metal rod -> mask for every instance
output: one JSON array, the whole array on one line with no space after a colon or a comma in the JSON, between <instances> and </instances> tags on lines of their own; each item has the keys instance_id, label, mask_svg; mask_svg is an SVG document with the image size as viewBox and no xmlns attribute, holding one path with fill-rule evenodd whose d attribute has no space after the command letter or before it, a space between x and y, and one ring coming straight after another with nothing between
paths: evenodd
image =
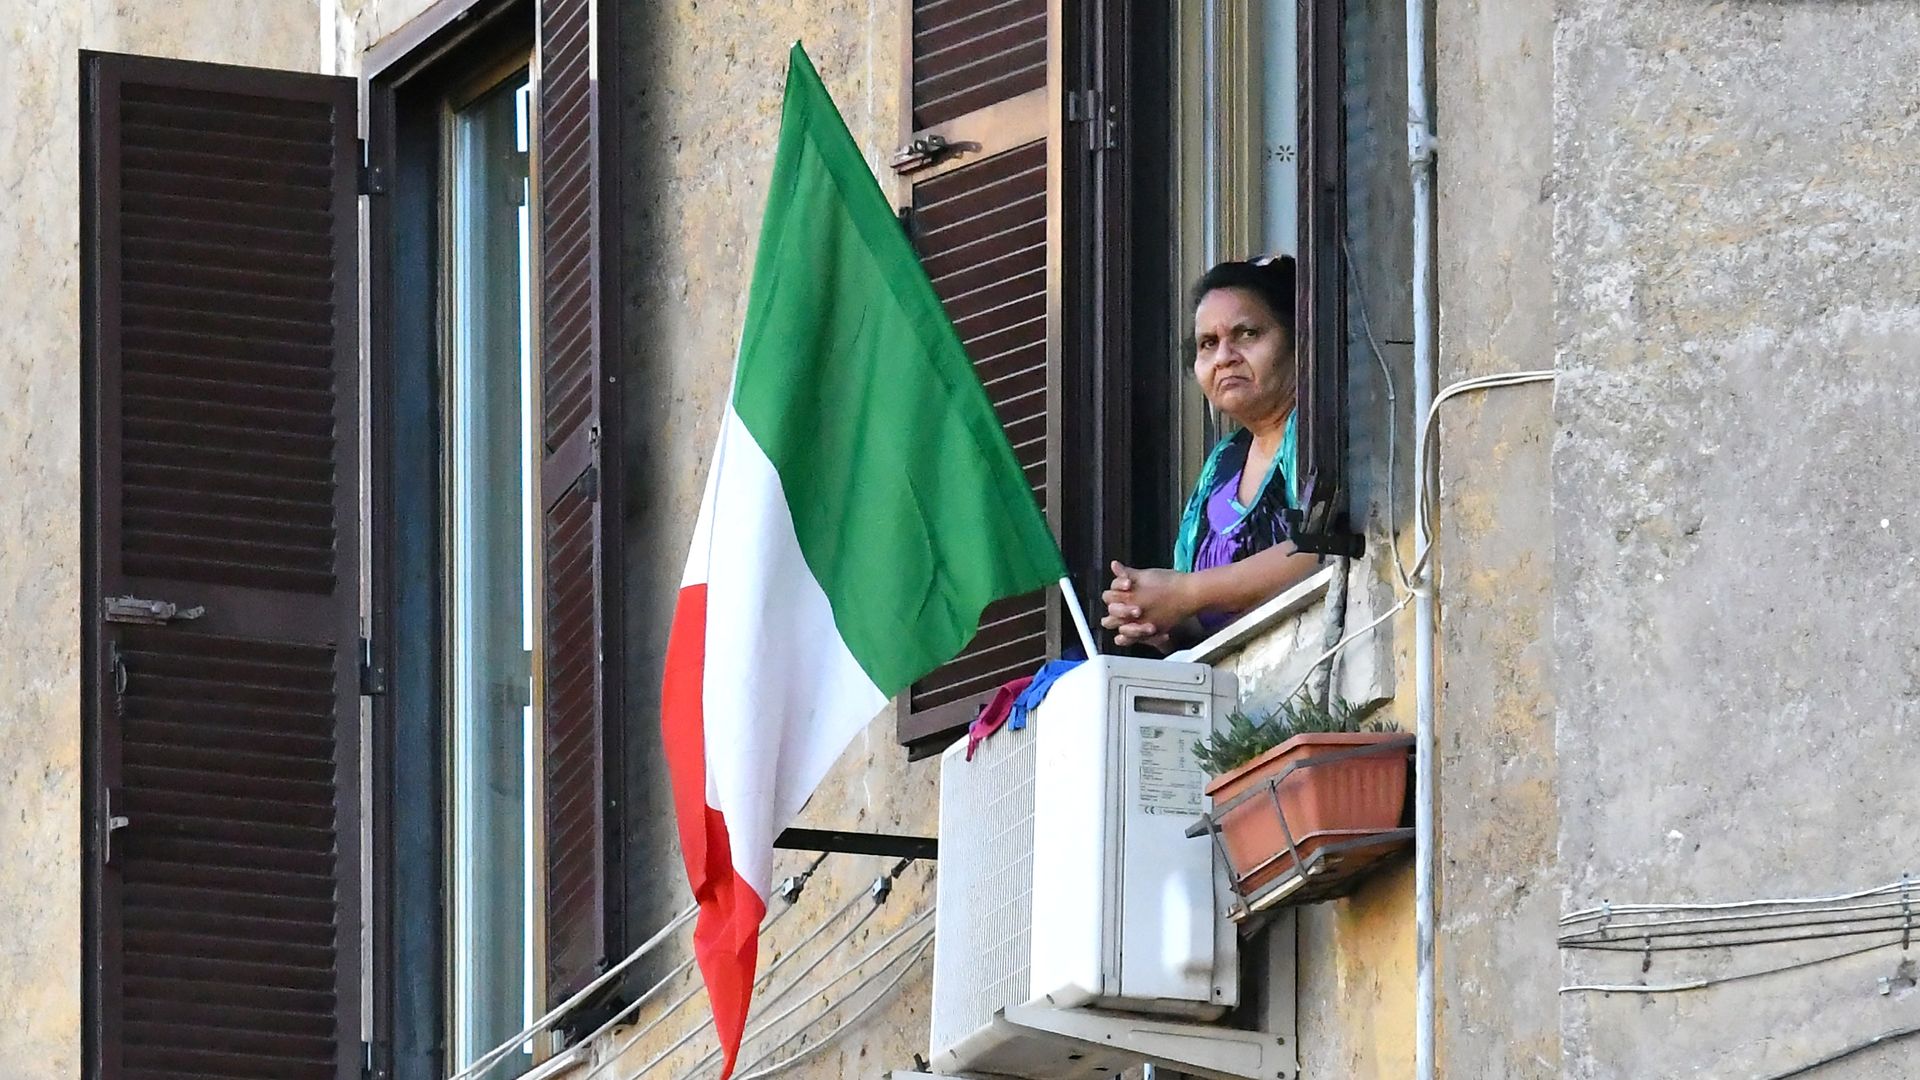
<instances>
[{"instance_id":1,"label":"metal rod","mask_svg":"<svg viewBox=\"0 0 1920 1080\"><path fill-rule=\"evenodd\" d=\"M1434 607L1431 584L1438 576L1429 565L1414 601L1416 709L1415 792L1416 1023L1415 1080L1434 1080L1437 1040L1435 951L1437 852L1435 761L1437 746L1435 723ZM1426 417L1434 396L1436 369L1434 302L1434 164L1428 88L1427 33L1430 0L1405 0L1407 67L1407 130L1413 217L1413 416ZM1417 490L1423 490L1430 464L1426 459L1423 439L1416 453ZM1427 555L1431 540L1423 530L1415 529L1416 563Z\"/></svg>"},{"instance_id":2,"label":"metal rod","mask_svg":"<svg viewBox=\"0 0 1920 1080\"><path fill-rule=\"evenodd\" d=\"M774 847L780 849L885 856L918 860L937 860L938 838L873 833L794 828L787 828L775 838Z\"/></svg>"},{"instance_id":3,"label":"metal rod","mask_svg":"<svg viewBox=\"0 0 1920 1080\"><path fill-rule=\"evenodd\" d=\"M1088 659L1098 655L1098 650L1079 597L1069 577L1061 577L1059 584L1077 633Z\"/></svg>"}]
</instances>

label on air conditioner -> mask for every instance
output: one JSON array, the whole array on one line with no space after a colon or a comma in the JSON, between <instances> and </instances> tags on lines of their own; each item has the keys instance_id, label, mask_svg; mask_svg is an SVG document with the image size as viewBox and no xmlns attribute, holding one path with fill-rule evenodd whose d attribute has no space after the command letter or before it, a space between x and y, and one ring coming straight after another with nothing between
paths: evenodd
<instances>
[{"instance_id":1,"label":"label on air conditioner","mask_svg":"<svg viewBox=\"0 0 1920 1080\"><path fill-rule=\"evenodd\" d=\"M1173 814L1196 817L1204 809L1202 797L1206 777L1194 757L1194 745L1199 735L1190 729L1157 724L1141 724L1137 726L1139 771L1138 804L1140 811L1147 814Z\"/></svg>"}]
</instances>

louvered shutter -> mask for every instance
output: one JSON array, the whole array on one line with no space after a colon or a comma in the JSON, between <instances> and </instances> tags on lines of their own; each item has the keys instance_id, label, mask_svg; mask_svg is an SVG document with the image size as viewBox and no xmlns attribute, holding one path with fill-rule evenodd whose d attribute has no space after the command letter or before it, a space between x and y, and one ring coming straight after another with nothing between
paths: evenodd
<instances>
[{"instance_id":1,"label":"louvered shutter","mask_svg":"<svg viewBox=\"0 0 1920 1080\"><path fill-rule=\"evenodd\" d=\"M1346 191L1343 25L1343 0L1302 0L1298 21L1299 231L1299 291L1296 346L1299 368L1300 492L1304 506L1293 533L1302 549L1357 555L1360 537L1353 534L1348 521L1344 471L1347 425L1345 205Z\"/></svg>"},{"instance_id":2,"label":"louvered shutter","mask_svg":"<svg viewBox=\"0 0 1920 1080\"><path fill-rule=\"evenodd\" d=\"M937 290L971 355L1037 498L1056 517L1059 511L1057 418L1060 381L1053 295L1058 268L1056 223L1049 222L1050 182L1056 138L1048 104L1050 70L1055 64L1048 0L915 0L911 9L906 109L912 143L936 135L965 150L951 158L896 164L911 180L909 231ZM997 603L985 611L978 634L959 657L913 685L899 704L899 736L915 755L936 752L970 721L979 704L1003 681L1032 672L1049 655L1059 633L1048 591Z\"/></svg>"},{"instance_id":3,"label":"louvered shutter","mask_svg":"<svg viewBox=\"0 0 1920 1080\"><path fill-rule=\"evenodd\" d=\"M88 538L89 767L92 1044L93 1072L107 1080L344 1080L361 1074L359 831L356 85L353 80L108 55L87 55L83 164Z\"/></svg>"},{"instance_id":4,"label":"louvered shutter","mask_svg":"<svg viewBox=\"0 0 1920 1080\"><path fill-rule=\"evenodd\" d=\"M538 135L535 164L540 233L540 339L543 458L539 481L542 508L545 862L547 985L553 1001L571 994L603 968L607 944L606 681L605 643L610 617L606 588L610 565L608 499L602 462L603 406L601 356L598 95L593 54L599 45L596 6L591 0L540 0L538 19Z\"/></svg>"}]
</instances>

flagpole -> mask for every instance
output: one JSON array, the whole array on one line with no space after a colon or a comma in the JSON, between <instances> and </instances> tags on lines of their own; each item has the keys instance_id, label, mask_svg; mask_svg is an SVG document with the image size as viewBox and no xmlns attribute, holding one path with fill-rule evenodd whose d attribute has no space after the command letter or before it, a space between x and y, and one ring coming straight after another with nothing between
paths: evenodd
<instances>
[{"instance_id":1,"label":"flagpole","mask_svg":"<svg viewBox=\"0 0 1920 1080\"><path fill-rule=\"evenodd\" d=\"M1077 593L1069 577L1062 577L1058 583L1065 599L1077 632L1088 659L1098 654L1098 650Z\"/></svg>"}]
</instances>

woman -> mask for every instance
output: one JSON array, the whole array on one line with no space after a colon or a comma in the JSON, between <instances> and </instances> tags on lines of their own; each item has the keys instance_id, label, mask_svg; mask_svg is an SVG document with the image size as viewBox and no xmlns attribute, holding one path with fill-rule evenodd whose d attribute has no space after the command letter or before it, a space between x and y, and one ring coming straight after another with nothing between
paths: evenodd
<instances>
[{"instance_id":1,"label":"woman","mask_svg":"<svg viewBox=\"0 0 1920 1080\"><path fill-rule=\"evenodd\" d=\"M1102 622L1121 646L1144 642L1166 649L1177 638L1198 638L1311 574L1318 560L1312 554L1300 554L1288 538L1284 513L1295 499L1296 455L1294 317L1295 261L1289 256L1215 265L1194 286L1193 368L1195 379L1210 404L1241 427L1212 449L1183 515L1171 569L1135 569L1114 561L1112 585L1102 596L1108 611Z\"/></svg>"}]
</instances>

